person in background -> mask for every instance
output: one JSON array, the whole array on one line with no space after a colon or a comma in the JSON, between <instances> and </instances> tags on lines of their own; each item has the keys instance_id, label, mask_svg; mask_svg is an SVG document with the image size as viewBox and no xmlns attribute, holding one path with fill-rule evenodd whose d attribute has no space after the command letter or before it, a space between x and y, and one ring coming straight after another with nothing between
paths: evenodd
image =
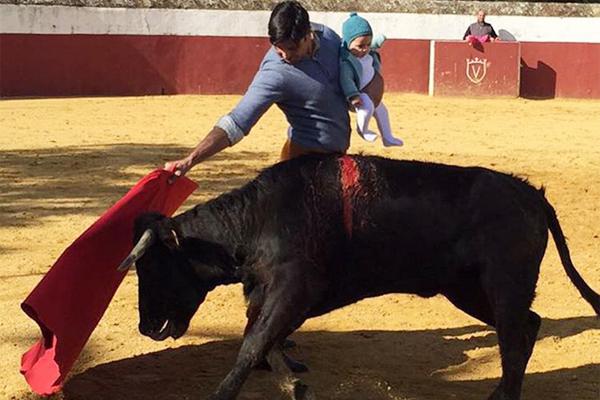
<instances>
[{"instance_id":1,"label":"person in background","mask_svg":"<svg viewBox=\"0 0 600 400\"><path fill-rule=\"evenodd\" d=\"M491 24L487 23L485 20L486 16L486 12L483 10L479 10L476 15L477 18L477 22L472 23L467 29L462 39L465 40L471 45L477 43L493 42L499 39Z\"/></svg>"}]
</instances>

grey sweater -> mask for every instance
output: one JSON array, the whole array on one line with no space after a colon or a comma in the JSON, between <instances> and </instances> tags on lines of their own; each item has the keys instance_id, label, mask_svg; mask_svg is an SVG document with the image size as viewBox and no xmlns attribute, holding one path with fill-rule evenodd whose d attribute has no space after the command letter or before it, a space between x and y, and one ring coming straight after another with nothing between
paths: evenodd
<instances>
[{"instance_id":1,"label":"grey sweater","mask_svg":"<svg viewBox=\"0 0 600 400\"><path fill-rule=\"evenodd\" d=\"M463 40L467 38L467 36L471 35L478 36L488 35L492 38L496 38L497 35L492 26L492 25L486 22L482 23L475 22L470 25L463 36Z\"/></svg>"},{"instance_id":2,"label":"grey sweater","mask_svg":"<svg viewBox=\"0 0 600 400\"><path fill-rule=\"evenodd\" d=\"M339 84L339 52L341 40L334 31L324 25L313 24L312 28L316 34L318 47L313 57L305 59L293 65L284 62L272 48L266 54L251 84L243 97L233 110L218 121L217 126L225 130L232 144L242 139L251 129L272 104L276 104L283 111L291 128L290 132L292 141L301 146L329 152L345 152L349 146L350 126L347 104Z\"/></svg>"}]
</instances>

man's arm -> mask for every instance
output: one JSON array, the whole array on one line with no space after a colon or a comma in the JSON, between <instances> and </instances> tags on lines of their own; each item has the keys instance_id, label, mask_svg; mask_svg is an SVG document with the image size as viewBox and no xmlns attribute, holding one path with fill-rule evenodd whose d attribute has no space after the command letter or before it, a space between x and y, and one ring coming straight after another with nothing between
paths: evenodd
<instances>
[{"instance_id":1,"label":"man's arm","mask_svg":"<svg viewBox=\"0 0 600 400\"><path fill-rule=\"evenodd\" d=\"M470 26L469 26L465 32L465 34L463 35L463 39L464 41L467 37L467 36L471 35Z\"/></svg>"},{"instance_id":2,"label":"man's arm","mask_svg":"<svg viewBox=\"0 0 600 400\"><path fill-rule=\"evenodd\" d=\"M222 117L204 139L184 158L166 163L165 169L173 171L176 177L184 175L197 164L218 153L226 148L235 144L248 134L251 129L268 108L282 97L282 79L280 74L274 71L260 69L247 91L236 107L228 114Z\"/></svg>"},{"instance_id":3,"label":"man's arm","mask_svg":"<svg viewBox=\"0 0 600 400\"><path fill-rule=\"evenodd\" d=\"M490 31L490 35L489 33L490 38L494 39L494 41L498 37L493 27L491 26L493 25L489 25Z\"/></svg>"},{"instance_id":4,"label":"man's arm","mask_svg":"<svg viewBox=\"0 0 600 400\"><path fill-rule=\"evenodd\" d=\"M215 126L199 144L192 150L188 156L182 159L165 163L165 169L173 171L176 177L184 175L195 165L207 159L217 153L232 145L226 132L222 128Z\"/></svg>"}]
</instances>

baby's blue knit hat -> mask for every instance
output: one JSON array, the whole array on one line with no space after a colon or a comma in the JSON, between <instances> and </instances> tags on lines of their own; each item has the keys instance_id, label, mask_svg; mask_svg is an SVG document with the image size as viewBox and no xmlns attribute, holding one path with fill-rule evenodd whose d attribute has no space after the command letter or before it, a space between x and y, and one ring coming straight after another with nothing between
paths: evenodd
<instances>
[{"instance_id":1,"label":"baby's blue knit hat","mask_svg":"<svg viewBox=\"0 0 600 400\"><path fill-rule=\"evenodd\" d=\"M363 36L372 35L372 30L370 25L368 21L362 17L358 16L356 12L352 12L347 20L343 22L342 28L343 44L347 47L352 41L358 37Z\"/></svg>"}]
</instances>

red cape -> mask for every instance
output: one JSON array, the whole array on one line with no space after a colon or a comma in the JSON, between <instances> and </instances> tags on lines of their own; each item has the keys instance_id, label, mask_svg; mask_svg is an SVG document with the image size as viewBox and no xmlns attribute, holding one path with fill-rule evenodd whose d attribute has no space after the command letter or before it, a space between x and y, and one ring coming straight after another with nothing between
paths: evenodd
<instances>
[{"instance_id":1,"label":"red cape","mask_svg":"<svg viewBox=\"0 0 600 400\"><path fill-rule=\"evenodd\" d=\"M23 303L22 308L26 314L39 324L43 337L22 356L21 371L34 392L44 395L51 394L60 390L65 378L108 306L126 273L115 270L132 249L133 222L143 212L154 211L171 216L197 187L195 183L184 177L177 179L172 185L166 181L173 173L163 170L155 170L142 179L121 199L107 211L72 244L68 247Z\"/></svg>"}]
</instances>

